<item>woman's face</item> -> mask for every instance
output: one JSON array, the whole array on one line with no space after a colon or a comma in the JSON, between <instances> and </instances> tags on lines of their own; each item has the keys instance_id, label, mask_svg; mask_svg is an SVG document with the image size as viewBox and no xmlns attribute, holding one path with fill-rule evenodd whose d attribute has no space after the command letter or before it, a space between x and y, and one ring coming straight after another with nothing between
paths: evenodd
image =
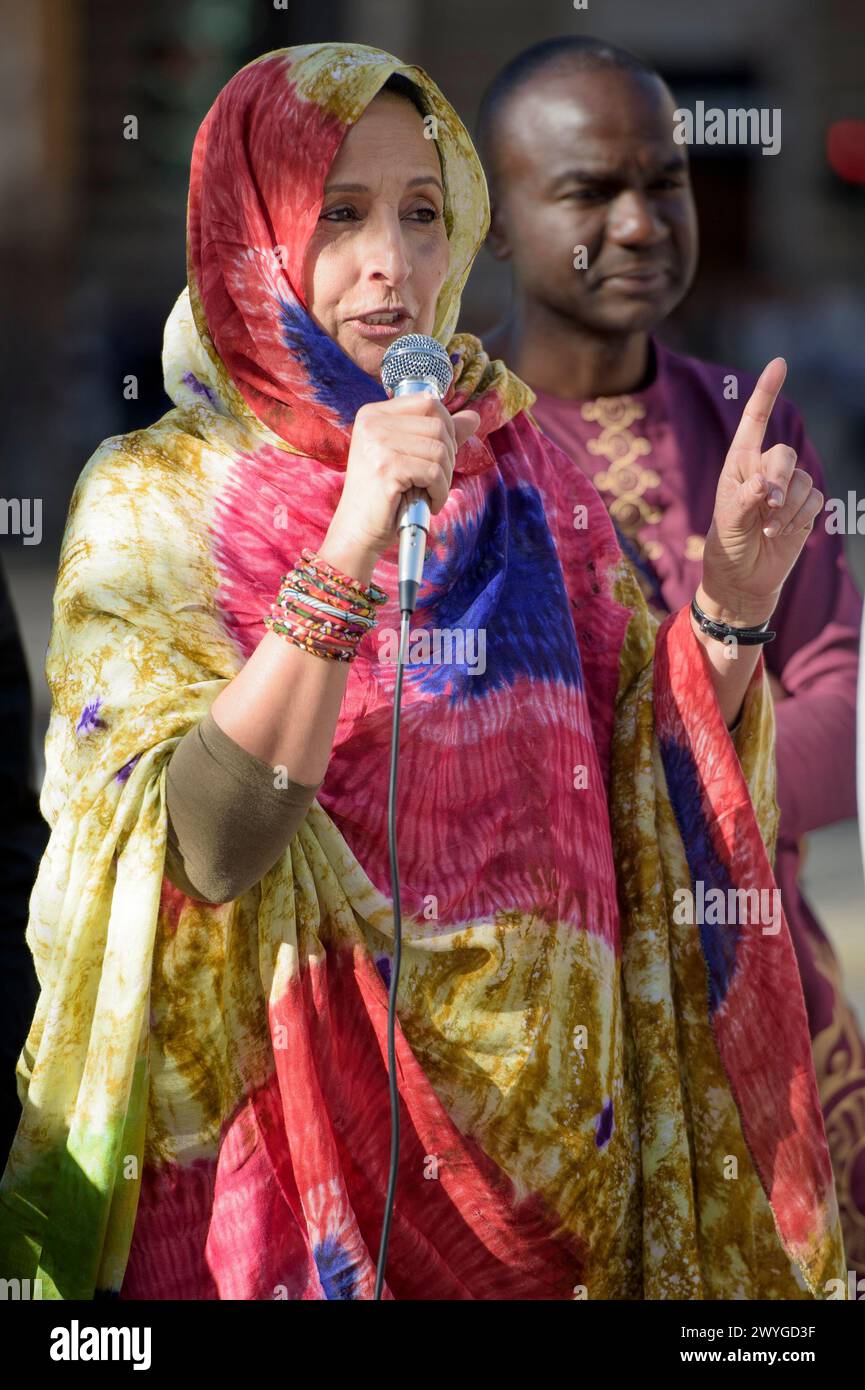
<instances>
[{"instance_id":1,"label":"woman's face","mask_svg":"<svg viewBox=\"0 0 865 1390\"><path fill-rule=\"evenodd\" d=\"M440 162L434 141L425 138L423 118L408 100L390 93L380 93L346 135L328 174L318 225L306 249L303 271L303 288L310 315L364 372L377 377L386 347L404 333L432 333L437 299L449 266L449 247L443 220L443 193ZM371 316L383 315L398 310L396 320L378 327L365 321Z\"/></svg>"}]
</instances>

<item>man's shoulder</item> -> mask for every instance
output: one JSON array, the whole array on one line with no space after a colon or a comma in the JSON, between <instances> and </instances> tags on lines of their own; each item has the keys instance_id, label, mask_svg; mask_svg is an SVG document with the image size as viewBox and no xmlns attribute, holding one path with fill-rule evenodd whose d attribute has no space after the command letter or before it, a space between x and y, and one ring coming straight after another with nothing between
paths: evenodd
<instances>
[{"instance_id":1,"label":"man's shoulder","mask_svg":"<svg viewBox=\"0 0 865 1390\"><path fill-rule=\"evenodd\" d=\"M673 350L656 340L655 346L673 396L686 406L687 396L699 395L725 422L731 422L734 430L757 383L760 373L700 358ZM805 433L802 417L794 402L782 394L775 404L767 429L766 437L767 445L780 440L792 443L791 433L800 438Z\"/></svg>"}]
</instances>

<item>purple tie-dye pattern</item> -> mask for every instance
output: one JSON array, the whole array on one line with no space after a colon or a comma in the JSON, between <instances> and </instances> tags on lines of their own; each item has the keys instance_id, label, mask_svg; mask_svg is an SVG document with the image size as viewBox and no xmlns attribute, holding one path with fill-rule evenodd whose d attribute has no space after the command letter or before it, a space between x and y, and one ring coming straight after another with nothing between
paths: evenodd
<instances>
[{"instance_id":1,"label":"purple tie-dye pattern","mask_svg":"<svg viewBox=\"0 0 865 1390\"><path fill-rule=\"evenodd\" d=\"M599 1149L604 1147L609 1142L613 1129L613 1103L611 1098L605 1104L601 1112L596 1118L596 1145Z\"/></svg>"},{"instance_id":2,"label":"purple tie-dye pattern","mask_svg":"<svg viewBox=\"0 0 865 1390\"><path fill-rule=\"evenodd\" d=\"M84 735L99 729L103 729L107 727L106 723L97 716L102 703L101 697L97 697L94 701L88 703L84 707L76 727L76 732L79 736Z\"/></svg>"},{"instance_id":3,"label":"purple tie-dye pattern","mask_svg":"<svg viewBox=\"0 0 865 1390\"><path fill-rule=\"evenodd\" d=\"M353 1300L356 1296L357 1274L357 1263L334 1235L328 1235L322 1242L313 1248L313 1255L319 1275L326 1300Z\"/></svg>"},{"instance_id":4,"label":"purple tie-dye pattern","mask_svg":"<svg viewBox=\"0 0 865 1390\"><path fill-rule=\"evenodd\" d=\"M137 754L125 764L119 770L115 775L115 780L121 782L125 782L130 775L132 770L137 762L141 758L141 753Z\"/></svg>"},{"instance_id":5,"label":"purple tie-dye pattern","mask_svg":"<svg viewBox=\"0 0 865 1390\"><path fill-rule=\"evenodd\" d=\"M208 386L200 381L193 372L187 372L182 379L184 383L197 394L205 396L214 407L217 403L214 394Z\"/></svg>"},{"instance_id":6,"label":"purple tie-dye pattern","mask_svg":"<svg viewBox=\"0 0 865 1390\"><path fill-rule=\"evenodd\" d=\"M390 956L381 956L376 959L376 965L387 988L390 989L391 977L391 963Z\"/></svg>"}]
</instances>

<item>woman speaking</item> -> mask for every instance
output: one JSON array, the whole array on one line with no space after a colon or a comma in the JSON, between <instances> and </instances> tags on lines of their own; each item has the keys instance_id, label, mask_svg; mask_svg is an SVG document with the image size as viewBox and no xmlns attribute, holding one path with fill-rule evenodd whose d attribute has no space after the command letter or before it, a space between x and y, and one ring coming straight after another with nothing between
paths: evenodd
<instances>
[{"instance_id":1,"label":"woman speaking","mask_svg":"<svg viewBox=\"0 0 865 1390\"><path fill-rule=\"evenodd\" d=\"M823 502L789 449L760 450L784 363L766 367L723 468L696 601L658 627L649 615L598 493L531 420L532 392L456 326L462 288L488 225L485 179L462 123L425 73L371 47L328 43L271 52L240 70L217 97L194 142L188 208L188 283L166 323L163 370L174 407L150 428L102 442L77 481L65 530L46 669L53 699L41 806L52 832L31 899L28 933L42 992L17 1072L24 1112L0 1190L0 1275L42 1280L43 1298L370 1299L389 1175L389 1116L385 1037L393 926L387 835L389 746L396 674L398 506L409 487L427 490L433 519L403 696L398 818L404 927L396 1042L402 1142L384 1296L402 1299L811 1299L845 1273L836 1204L795 957L783 914L750 911L773 898L774 780L772 705L760 652L779 593ZM379 377L385 347L404 333L430 334L446 347L455 373L448 395L387 398ZM484 638L484 663L428 658L443 632Z\"/></svg>"}]
</instances>

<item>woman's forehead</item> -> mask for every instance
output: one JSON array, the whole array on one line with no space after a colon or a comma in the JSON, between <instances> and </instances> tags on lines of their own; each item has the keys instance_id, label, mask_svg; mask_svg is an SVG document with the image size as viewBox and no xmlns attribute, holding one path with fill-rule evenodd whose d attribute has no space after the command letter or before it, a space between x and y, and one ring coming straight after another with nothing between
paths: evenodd
<instances>
[{"instance_id":1,"label":"woman's forehead","mask_svg":"<svg viewBox=\"0 0 865 1390\"><path fill-rule=\"evenodd\" d=\"M362 174L366 165L370 174L392 171L396 174L432 175L441 183L441 158L436 141L428 136L423 118L413 105L404 98L385 92L377 95L355 123L347 131L332 161L327 180L328 185L348 171Z\"/></svg>"}]
</instances>

